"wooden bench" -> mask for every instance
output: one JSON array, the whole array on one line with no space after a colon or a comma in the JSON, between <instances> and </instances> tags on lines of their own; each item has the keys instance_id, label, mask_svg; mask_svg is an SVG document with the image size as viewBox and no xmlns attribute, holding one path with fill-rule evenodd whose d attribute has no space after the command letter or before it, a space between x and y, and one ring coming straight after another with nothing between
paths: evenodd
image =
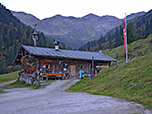
<instances>
[{"instance_id":1,"label":"wooden bench","mask_svg":"<svg viewBox=\"0 0 152 114\"><path fill-rule=\"evenodd\" d=\"M54 79L58 79L56 78L60 79L62 77L62 73L45 73L45 75L49 80L49 78Z\"/></svg>"}]
</instances>

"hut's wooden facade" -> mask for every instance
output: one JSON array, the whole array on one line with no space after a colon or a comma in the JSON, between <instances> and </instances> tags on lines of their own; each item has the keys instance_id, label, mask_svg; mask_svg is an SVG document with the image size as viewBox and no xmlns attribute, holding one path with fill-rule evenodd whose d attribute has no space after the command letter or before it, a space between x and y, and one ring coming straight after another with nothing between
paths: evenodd
<instances>
[{"instance_id":1,"label":"hut's wooden facade","mask_svg":"<svg viewBox=\"0 0 152 114\"><path fill-rule=\"evenodd\" d=\"M80 78L81 72L79 71L83 71L86 75L90 75L91 73L91 71L95 73L99 71L101 69L109 66L111 62L116 62L116 60L110 57L105 55L101 52L90 52L82 51L64 50L56 48L55 49L49 48L38 47L22 45L18 52L15 59L14 60L14 64L20 64L21 68L20 80L23 80L31 84L35 83L34 80L44 80L50 78L64 79L71 78Z\"/></svg>"}]
</instances>

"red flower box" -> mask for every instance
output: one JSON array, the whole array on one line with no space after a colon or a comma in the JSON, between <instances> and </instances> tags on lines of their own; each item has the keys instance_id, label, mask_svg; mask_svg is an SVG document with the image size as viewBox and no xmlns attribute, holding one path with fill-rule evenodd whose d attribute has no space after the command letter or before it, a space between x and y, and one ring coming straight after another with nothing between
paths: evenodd
<instances>
[{"instance_id":1,"label":"red flower box","mask_svg":"<svg viewBox=\"0 0 152 114\"><path fill-rule=\"evenodd\" d=\"M32 72L31 68L29 69L30 73Z\"/></svg>"},{"instance_id":2,"label":"red flower box","mask_svg":"<svg viewBox=\"0 0 152 114\"><path fill-rule=\"evenodd\" d=\"M21 76L21 73L19 71L18 76Z\"/></svg>"},{"instance_id":3,"label":"red flower box","mask_svg":"<svg viewBox=\"0 0 152 114\"><path fill-rule=\"evenodd\" d=\"M32 68L33 73L34 72L34 68Z\"/></svg>"}]
</instances>

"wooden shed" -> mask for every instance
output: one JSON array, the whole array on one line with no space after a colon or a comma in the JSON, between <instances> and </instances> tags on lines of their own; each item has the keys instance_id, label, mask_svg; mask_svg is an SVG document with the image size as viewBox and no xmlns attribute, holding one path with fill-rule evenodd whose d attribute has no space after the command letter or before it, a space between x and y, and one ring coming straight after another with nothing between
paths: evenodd
<instances>
[{"instance_id":1,"label":"wooden shed","mask_svg":"<svg viewBox=\"0 0 152 114\"><path fill-rule=\"evenodd\" d=\"M13 63L15 64L19 64L21 67L21 74L20 79L25 81L27 80L29 81L30 79L30 83L34 83L33 79L34 80L44 80L50 78L66 79L69 78L81 78L82 76L81 72L82 73L87 75L90 76L92 71L95 75L100 69L104 68L109 67L110 63L112 62L116 62L116 60L106 55L101 52L93 52L81 51L67 50L59 49L57 46L55 49L51 48L38 47L23 45L22 44L15 58Z\"/></svg>"}]
</instances>

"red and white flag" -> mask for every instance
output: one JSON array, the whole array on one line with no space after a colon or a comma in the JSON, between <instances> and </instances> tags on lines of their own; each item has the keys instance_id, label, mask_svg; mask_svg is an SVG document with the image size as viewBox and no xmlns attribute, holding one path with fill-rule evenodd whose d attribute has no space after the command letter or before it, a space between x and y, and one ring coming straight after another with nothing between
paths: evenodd
<instances>
[{"instance_id":1,"label":"red and white flag","mask_svg":"<svg viewBox=\"0 0 152 114\"><path fill-rule=\"evenodd\" d=\"M123 26L123 31L124 43L124 51L126 51L126 44L127 46L126 42L127 44L126 39L126 24L124 19Z\"/></svg>"}]
</instances>

